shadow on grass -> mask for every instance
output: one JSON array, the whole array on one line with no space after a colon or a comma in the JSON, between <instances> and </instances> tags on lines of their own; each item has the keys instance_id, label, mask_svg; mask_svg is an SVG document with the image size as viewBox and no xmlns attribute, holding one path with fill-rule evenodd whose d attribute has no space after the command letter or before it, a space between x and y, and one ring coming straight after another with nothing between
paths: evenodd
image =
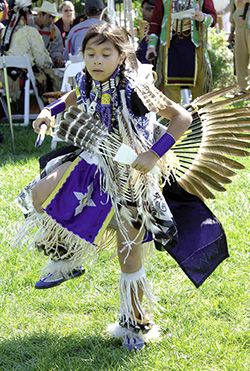
<instances>
[{"instance_id":1,"label":"shadow on grass","mask_svg":"<svg viewBox=\"0 0 250 371\"><path fill-rule=\"evenodd\" d=\"M70 336L61 338L47 333L40 335L36 334L22 337L11 340L6 340L0 343L0 367L1 371L18 370L40 370L44 371L49 370L75 370L73 371L82 370L116 370L127 369L125 364L131 363L131 359L138 355L137 353L128 351L123 348L120 339L106 339L100 336L92 336L86 337L82 334L77 337Z\"/></svg>"},{"instance_id":2,"label":"shadow on grass","mask_svg":"<svg viewBox=\"0 0 250 371\"><path fill-rule=\"evenodd\" d=\"M51 151L51 136L46 136L42 146L36 148L34 146L37 136L34 132L31 123L26 127L18 126L14 126L14 138L15 156L13 153L11 140L10 129L8 125L0 124L0 131L3 135L3 142L0 143L0 166L3 166L8 163L12 163L16 164L20 162L26 162L33 158L37 159L47 153ZM65 143L59 143L58 147L59 146L65 146Z\"/></svg>"}]
</instances>

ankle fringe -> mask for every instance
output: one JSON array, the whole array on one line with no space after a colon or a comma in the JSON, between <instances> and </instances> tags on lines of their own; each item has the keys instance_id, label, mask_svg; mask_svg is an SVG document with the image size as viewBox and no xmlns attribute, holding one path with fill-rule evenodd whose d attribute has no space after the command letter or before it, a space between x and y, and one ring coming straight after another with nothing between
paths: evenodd
<instances>
[{"instance_id":1,"label":"ankle fringe","mask_svg":"<svg viewBox=\"0 0 250 371\"><path fill-rule=\"evenodd\" d=\"M134 305L140 314L140 318L143 322L145 315L142 305L139 299L139 294L138 289L141 289L146 300L151 308L156 306L158 300L153 294L150 288L146 275L143 265L142 268L137 272L130 274L128 274L121 272L120 283L119 281L120 301L120 314L126 321L130 321L134 324L136 324L136 317L134 307ZM133 296L133 302L131 301Z\"/></svg>"}]
</instances>

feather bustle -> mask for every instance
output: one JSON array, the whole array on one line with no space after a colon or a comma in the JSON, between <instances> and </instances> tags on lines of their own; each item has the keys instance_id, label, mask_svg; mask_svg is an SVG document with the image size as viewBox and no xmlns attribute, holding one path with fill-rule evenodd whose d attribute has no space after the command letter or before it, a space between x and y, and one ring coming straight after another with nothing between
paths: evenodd
<instances>
[{"instance_id":1,"label":"feather bustle","mask_svg":"<svg viewBox=\"0 0 250 371\"><path fill-rule=\"evenodd\" d=\"M185 174L184 177L181 179L185 186L185 183L189 188L190 189L195 189L196 195L202 199L206 199L207 198L211 199L215 199L215 197L213 193L203 184L197 179L189 175L190 176L185 177ZM190 193L194 193L192 191Z\"/></svg>"},{"instance_id":2,"label":"feather bustle","mask_svg":"<svg viewBox=\"0 0 250 371\"><path fill-rule=\"evenodd\" d=\"M199 159L204 160L208 160L216 163L223 166L227 166L228 167L236 170L240 170L245 169L244 165L234 160L228 158L222 155L213 153L200 153L199 155Z\"/></svg>"},{"instance_id":3,"label":"feather bustle","mask_svg":"<svg viewBox=\"0 0 250 371\"><path fill-rule=\"evenodd\" d=\"M214 171L218 174L220 174L226 177L236 176L236 173L227 167L224 166L215 162L210 161L206 160L207 161L199 159L199 164L204 165L208 168Z\"/></svg>"},{"instance_id":4,"label":"feather bustle","mask_svg":"<svg viewBox=\"0 0 250 371\"><path fill-rule=\"evenodd\" d=\"M203 105L209 103L207 102L211 102L212 99L216 99L227 93L232 92L230 91L235 90L236 86L237 85L231 85L231 86L220 89L216 91L210 92L207 93L195 99L193 103L195 105Z\"/></svg>"},{"instance_id":5,"label":"feather bustle","mask_svg":"<svg viewBox=\"0 0 250 371\"><path fill-rule=\"evenodd\" d=\"M205 173L192 167L189 171L188 170L187 176L194 178L198 181L203 185L206 185L215 190L219 192L223 192L227 190L219 183Z\"/></svg>"},{"instance_id":6,"label":"feather bustle","mask_svg":"<svg viewBox=\"0 0 250 371\"><path fill-rule=\"evenodd\" d=\"M219 183L228 184L232 182L233 181L226 176L218 173L212 170L212 169L200 164L196 164L194 163L192 167L191 166L190 171L197 170L209 177L213 180L217 181Z\"/></svg>"},{"instance_id":7,"label":"feather bustle","mask_svg":"<svg viewBox=\"0 0 250 371\"><path fill-rule=\"evenodd\" d=\"M242 157L246 157L250 155L250 153L246 151L230 147L215 145L210 145L210 143L206 143L206 144L202 146L202 150L204 153L221 154L225 155Z\"/></svg>"}]
</instances>

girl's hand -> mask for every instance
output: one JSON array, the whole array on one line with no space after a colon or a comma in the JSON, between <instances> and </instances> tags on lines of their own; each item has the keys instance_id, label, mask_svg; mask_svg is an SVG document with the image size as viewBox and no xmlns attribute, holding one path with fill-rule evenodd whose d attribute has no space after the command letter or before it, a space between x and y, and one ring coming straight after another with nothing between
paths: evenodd
<instances>
[{"instance_id":1,"label":"girl's hand","mask_svg":"<svg viewBox=\"0 0 250 371\"><path fill-rule=\"evenodd\" d=\"M199 10L197 11L195 11L193 18L195 20L199 22L203 22L205 18L205 16L203 12Z\"/></svg>"},{"instance_id":2,"label":"girl's hand","mask_svg":"<svg viewBox=\"0 0 250 371\"><path fill-rule=\"evenodd\" d=\"M49 129L51 125L51 122L52 118L51 113L49 109L43 108L39 115L37 117L35 121L33 121L33 126L35 133L39 134L40 127L44 122L47 126L47 129Z\"/></svg>"},{"instance_id":3,"label":"girl's hand","mask_svg":"<svg viewBox=\"0 0 250 371\"><path fill-rule=\"evenodd\" d=\"M145 173L149 172L156 164L158 160L158 156L152 151L150 150L146 152L139 153L136 159L132 164L132 167L137 170Z\"/></svg>"}]
</instances>

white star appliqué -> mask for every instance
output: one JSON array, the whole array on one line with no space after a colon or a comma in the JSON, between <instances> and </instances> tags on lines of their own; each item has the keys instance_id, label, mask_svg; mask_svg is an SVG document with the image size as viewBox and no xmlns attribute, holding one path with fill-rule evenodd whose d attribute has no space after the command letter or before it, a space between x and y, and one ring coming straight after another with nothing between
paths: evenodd
<instances>
[{"instance_id":1,"label":"white star appliqu\u00e9","mask_svg":"<svg viewBox=\"0 0 250 371\"><path fill-rule=\"evenodd\" d=\"M84 207L87 206L91 206L96 207L96 205L91 198L91 196L93 192L93 183L91 183L88 187L88 191L84 194L81 192L73 192L76 197L79 201L79 205L76 207L75 212L75 216L81 213Z\"/></svg>"}]
</instances>

